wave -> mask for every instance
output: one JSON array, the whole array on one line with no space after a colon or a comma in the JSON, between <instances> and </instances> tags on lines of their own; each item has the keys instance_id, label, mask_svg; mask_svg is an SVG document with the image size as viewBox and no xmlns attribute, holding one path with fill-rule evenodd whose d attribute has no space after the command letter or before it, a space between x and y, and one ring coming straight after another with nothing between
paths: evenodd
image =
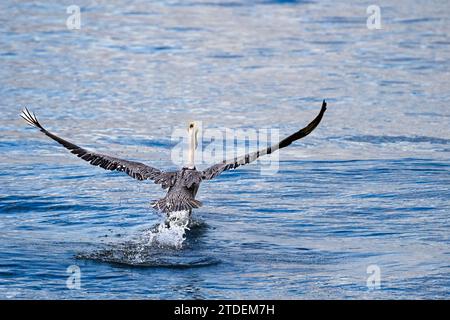
<instances>
[{"instance_id":1,"label":"wave","mask_svg":"<svg viewBox=\"0 0 450 320\"><path fill-rule=\"evenodd\" d=\"M354 142L367 143L375 144L392 143L408 142L409 143L420 143L443 144L450 144L450 140L448 139L434 137L422 136L385 136L363 135L358 136L353 136L333 137L329 140L342 140Z\"/></svg>"}]
</instances>

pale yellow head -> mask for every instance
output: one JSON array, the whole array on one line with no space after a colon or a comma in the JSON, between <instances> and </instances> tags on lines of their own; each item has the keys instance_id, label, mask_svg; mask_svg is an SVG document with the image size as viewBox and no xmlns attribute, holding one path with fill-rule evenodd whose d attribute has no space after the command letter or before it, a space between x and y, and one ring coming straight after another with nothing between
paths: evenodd
<instances>
[{"instance_id":1,"label":"pale yellow head","mask_svg":"<svg viewBox=\"0 0 450 320\"><path fill-rule=\"evenodd\" d=\"M188 128L189 139L190 147L193 151L194 150L198 147L198 134L199 130L198 125L195 121L193 121L189 123Z\"/></svg>"},{"instance_id":2,"label":"pale yellow head","mask_svg":"<svg viewBox=\"0 0 450 320\"><path fill-rule=\"evenodd\" d=\"M195 169L195 160L194 162L195 150L197 149L198 145L198 136L199 128L198 124L194 121L193 121L188 124L188 138L189 142L188 159L187 167L191 169Z\"/></svg>"}]
</instances>

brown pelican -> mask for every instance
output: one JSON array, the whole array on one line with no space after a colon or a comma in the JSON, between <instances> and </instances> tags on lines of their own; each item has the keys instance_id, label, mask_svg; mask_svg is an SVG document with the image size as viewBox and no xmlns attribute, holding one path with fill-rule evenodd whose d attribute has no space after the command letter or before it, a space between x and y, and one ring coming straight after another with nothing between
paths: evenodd
<instances>
[{"instance_id":1,"label":"brown pelican","mask_svg":"<svg viewBox=\"0 0 450 320\"><path fill-rule=\"evenodd\" d=\"M169 216L169 213L177 211L189 211L189 215L192 209L202 206L201 202L195 199L200 183L205 180L210 180L218 176L223 172L252 162L264 155L269 154L277 150L288 146L293 142L306 136L314 130L320 122L326 109L326 103L324 99L320 112L313 121L305 127L270 147L235 158L218 163L202 171L197 170L194 163L194 152L197 146L198 129L195 122L190 123L188 128L189 138L189 153L187 166L178 171L169 172L165 172L139 162L125 160L87 150L57 136L47 130L40 124L35 115L26 108L22 111L21 117L30 125L37 128L43 133L63 146L82 159L93 165L98 166L107 170L114 170L121 171L138 180L153 180L155 184L160 184L163 189L168 189L166 196L159 200L153 202L153 207Z\"/></svg>"}]
</instances>

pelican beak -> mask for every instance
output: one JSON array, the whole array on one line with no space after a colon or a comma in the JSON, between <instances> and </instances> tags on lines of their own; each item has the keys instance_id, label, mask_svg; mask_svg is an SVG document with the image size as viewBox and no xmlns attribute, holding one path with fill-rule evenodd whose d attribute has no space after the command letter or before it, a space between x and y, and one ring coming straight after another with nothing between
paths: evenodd
<instances>
[{"instance_id":1,"label":"pelican beak","mask_svg":"<svg viewBox=\"0 0 450 320\"><path fill-rule=\"evenodd\" d=\"M195 128L195 149L197 149L198 145L198 130L199 132L198 128Z\"/></svg>"}]
</instances>

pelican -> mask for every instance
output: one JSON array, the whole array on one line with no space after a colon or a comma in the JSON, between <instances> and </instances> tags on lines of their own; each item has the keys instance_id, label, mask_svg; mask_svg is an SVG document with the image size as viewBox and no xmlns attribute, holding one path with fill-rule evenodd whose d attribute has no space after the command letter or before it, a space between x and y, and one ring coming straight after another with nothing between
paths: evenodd
<instances>
[{"instance_id":1,"label":"pelican","mask_svg":"<svg viewBox=\"0 0 450 320\"><path fill-rule=\"evenodd\" d=\"M166 172L139 162L120 159L115 157L87 150L59 137L45 129L38 120L35 114L31 112L26 108L22 111L21 116L27 123L33 127L38 128L43 134L56 141L78 157L88 162L92 165L100 167L107 170L124 172L133 178L139 180L151 180L167 191L166 196L153 202L152 206L157 210L164 213L169 217L171 212L186 211L191 215L193 209L201 207L202 203L195 199L197 192L202 181L214 179L223 172L252 162L262 156L273 153L275 151L289 146L291 143L304 137L311 133L319 124L326 110L327 103L323 100L322 106L318 115L305 127L289 136L277 143L267 148L215 164L202 171L197 170L195 166L194 156L198 143L198 128L195 122L191 122L188 127L189 143L188 161L185 167L177 171Z\"/></svg>"}]
</instances>

